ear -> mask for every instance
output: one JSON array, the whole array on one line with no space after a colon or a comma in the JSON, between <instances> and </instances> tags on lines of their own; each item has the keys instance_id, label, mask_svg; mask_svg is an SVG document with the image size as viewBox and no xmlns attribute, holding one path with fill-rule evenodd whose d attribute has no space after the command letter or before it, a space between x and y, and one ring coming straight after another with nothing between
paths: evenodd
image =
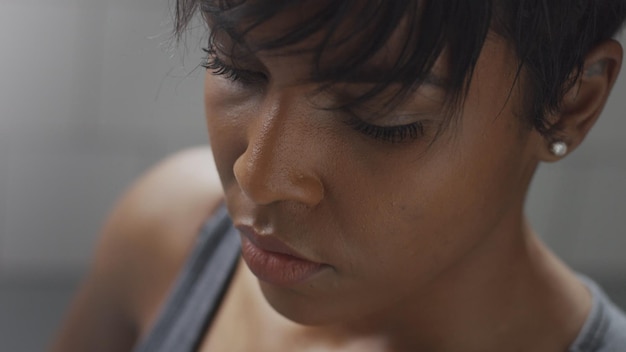
<instances>
[{"instance_id":1,"label":"ear","mask_svg":"<svg viewBox=\"0 0 626 352\"><path fill-rule=\"evenodd\" d=\"M557 161L564 155L557 155L550 150L554 142L564 142L569 152L581 144L585 137L597 120L603 109L619 73L621 68L623 53L620 43L614 40L608 40L596 46L586 57L584 65L584 71L575 85L566 94L563 99L560 112L550 118L554 122L551 135L545 137L545 143L539 157L544 161Z\"/></svg>"}]
</instances>

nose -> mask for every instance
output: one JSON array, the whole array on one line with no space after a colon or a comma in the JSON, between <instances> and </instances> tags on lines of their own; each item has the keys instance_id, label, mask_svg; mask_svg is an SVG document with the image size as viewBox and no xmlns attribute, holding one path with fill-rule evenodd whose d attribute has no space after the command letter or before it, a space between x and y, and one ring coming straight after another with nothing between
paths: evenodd
<instances>
[{"instance_id":1,"label":"nose","mask_svg":"<svg viewBox=\"0 0 626 352\"><path fill-rule=\"evenodd\" d=\"M324 187L316 169L316 161L319 157L319 150L314 142L315 138L307 123L302 123L303 116L289 116L293 110L287 108L282 104L275 104L272 108L262 109L255 122L250 125L247 132L248 144L244 153L237 158L234 165L234 174L237 181L244 194L256 204L265 205L283 201L292 201L312 207L320 203L324 196Z\"/></svg>"}]
</instances>

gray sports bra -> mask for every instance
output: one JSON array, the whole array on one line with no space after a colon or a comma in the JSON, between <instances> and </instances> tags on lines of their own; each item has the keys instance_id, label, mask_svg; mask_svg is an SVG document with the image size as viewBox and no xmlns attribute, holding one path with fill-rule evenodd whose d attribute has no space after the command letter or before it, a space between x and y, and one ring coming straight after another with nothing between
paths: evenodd
<instances>
[{"instance_id":1,"label":"gray sports bra","mask_svg":"<svg viewBox=\"0 0 626 352\"><path fill-rule=\"evenodd\" d=\"M153 328L135 347L134 352L195 352L199 347L205 332L212 321L231 279L240 255L239 237L231 222L225 207L221 207L213 218L205 223L197 240L197 244L177 280ZM621 310L617 308L591 279L581 276L582 280L592 292L593 300L591 312L579 335L567 352L626 352L626 318Z\"/></svg>"}]
</instances>

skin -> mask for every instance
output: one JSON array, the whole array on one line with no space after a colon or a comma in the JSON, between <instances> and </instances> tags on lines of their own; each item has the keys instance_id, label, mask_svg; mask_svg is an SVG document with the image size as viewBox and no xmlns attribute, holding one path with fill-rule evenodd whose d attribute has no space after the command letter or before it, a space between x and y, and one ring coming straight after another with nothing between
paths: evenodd
<instances>
[{"instance_id":1,"label":"skin","mask_svg":"<svg viewBox=\"0 0 626 352\"><path fill-rule=\"evenodd\" d=\"M441 92L435 86L424 86L399 110L416 112L430 127L423 138L397 145L375 140L347 126L337 114L315 108L307 97L316 86L300 80L308 71L306 56L277 56L261 52L242 68L264 72L270 79L263 87L250 87L207 72L205 90L206 113L211 145L224 197L234 223L247 223L271 233L311 260L327 264L331 269L302 284L282 288L257 280L241 261L217 316L205 336L200 350L310 351L503 351L515 346L518 351L564 351L575 338L590 310L590 295L574 274L551 253L532 231L523 214L524 199L537 164L559 160L549 152L549 141L520 122L521 86L513 84L517 60L504 41L490 35L481 55L458 123L433 141L433 131L441 115ZM148 172L121 199L105 227L93 267L71 310L52 351L126 350L149 329L193 243L197 231L222 198L209 150L203 149L179 154ZM597 68L582 76L576 88L566 95L561 113L549 117L559 125L559 138L576 149L598 117L620 70L622 51L618 43L607 40L587 55L586 68ZM375 123L390 125L414 122L390 114ZM260 28L248 37L271 35L278 27ZM374 64L384 64L393 54L393 42L386 54L376 57ZM330 103L334 96L316 96L315 105ZM445 77L445 64L436 65L435 72ZM342 86L349 93L360 90L362 86Z\"/></svg>"},{"instance_id":2,"label":"skin","mask_svg":"<svg viewBox=\"0 0 626 352\"><path fill-rule=\"evenodd\" d=\"M222 196L219 180L214 167L211 150L205 146L182 151L167 158L145 172L120 197L102 229L91 267L80 286L56 337L51 343L50 350L62 352L103 351L129 351L137 340L151 327L170 288L195 242L199 229L215 210Z\"/></svg>"},{"instance_id":3,"label":"skin","mask_svg":"<svg viewBox=\"0 0 626 352\"><path fill-rule=\"evenodd\" d=\"M304 283L285 288L260 281L262 295L276 312L295 323L317 326L299 334L319 336L343 346L352 340L366 339L389 350L425 349L435 351L501 350L513 342L523 350L565 350L582 325L590 306L590 295L570 271L549 252L527 225L523 213L524 199L533 174L539 162L548 157L546 139L520 122L521 91L514 81L517 61L505 42L491 35L483 49L458 125L448 130L431 145L429 137L397 145L385 144L346 128L337 114L315 108L332 102L332 97L316 97L314 104L307 98L316 87L302 82L308 71L307 57L277 55L261 52L238 67L267 75L268 82L249 84L207 74L205 96L209 134L229 211L235 224L249 224L280 239L312 261L324 263L332 268ZM401 110L420 111L433 126L440 118L442 94L434 87L422 87ZM590 94L594 102L605 99L621 62L621 50L611 43L612 71L601 75L606 91ZM249 43L281 29L281 23L249 33ZM596 114L574 102L563 111L585 110L583 121L595 120ZM391 114L378 121L384 125L408 123ZM371 64L379 66L384 59L378 58ZM568 136L571 145L579 136ZM506 88L514 86L512 97ZM341 87L348 91L360 87Z\"/></svg>"}]
</instances>

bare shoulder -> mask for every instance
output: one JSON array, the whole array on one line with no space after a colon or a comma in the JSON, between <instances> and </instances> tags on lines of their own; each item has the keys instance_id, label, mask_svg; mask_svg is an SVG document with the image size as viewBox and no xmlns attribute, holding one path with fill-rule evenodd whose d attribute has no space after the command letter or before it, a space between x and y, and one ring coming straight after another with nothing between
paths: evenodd
<instances>
[{"instance_id":1,"label":"bare shoulder","mask_svg":"<svg viewBox=\"0 0 626 352\"><path fill-rule=\"evenodd\" d=\"M161 161L136 180L118 200L102 230L92 266L75 299L54 347L54 351L96 350L101 347L107 350L127 350L152 322L173 281L184 262L202 225L218 207L222 197L220 182L214 164L211 151L208 147L199 147L179 152ZM104 341L111 341L109 346L92 346L90 341Z\"/></svg>"},{"instance_id":2,"label":"bare shoulder","mask_svg":"<svg viewBox=\"0 0 626 352\"><path fill-rule=\"evenodd\" d=\"M123 257L126 261L128 309L140 325L146 325L153 317L156 309L164 297L170 285L183 264L201 227L217 208L222 198L222 193L218 175L215 168L211 150L207 146L182 151L160 162L136 182L122 198L111 216L104 233L109 239L113 247L125 247L127 252ZM107 252L118 257L119 249L111 248Z\"/></svg>"},{"instance_id":3,"label":"bare shoulder","mask_svg":"<svg viewBox=\"0 0 626 352\"><path fill-rule=\"evenodd\" d=\"M222 193L218 175L215 169L211 151L207 146L182 151L165 159L146 172L123 194L111 214L104 231L114 239L118 239L128 244L133 244L139 240L140 249L146 248L146 243L174 245L190 241L195 234L193 230L197 229L217 207L222 197ZM118 233L121 227L125 233Z\"/></svg>"}]
</instances>

